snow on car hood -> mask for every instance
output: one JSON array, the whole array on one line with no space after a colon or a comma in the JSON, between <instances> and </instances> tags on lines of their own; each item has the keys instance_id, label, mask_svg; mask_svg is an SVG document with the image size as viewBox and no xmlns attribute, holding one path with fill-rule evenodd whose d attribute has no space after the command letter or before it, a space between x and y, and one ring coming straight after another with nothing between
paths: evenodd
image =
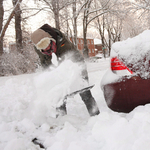
<instances>
[{"instance_id":1,"label":"snow on car hood","mask_svg":"<svg viewBox=\"0 0 150 150\"><path fill-rule=\"evenodd\" d=\"M117 55L122 55L120 56L128 57L132 55L136 55L136 58L138 53L139 58L144 52L144 54L148 52L149 50L150 52L150 30L145 30L145 31L137 36L132 38L128 38L128 39L123 41L117 42L112 45L111 56L113 57Z\"/></svg>"}]
</instances>

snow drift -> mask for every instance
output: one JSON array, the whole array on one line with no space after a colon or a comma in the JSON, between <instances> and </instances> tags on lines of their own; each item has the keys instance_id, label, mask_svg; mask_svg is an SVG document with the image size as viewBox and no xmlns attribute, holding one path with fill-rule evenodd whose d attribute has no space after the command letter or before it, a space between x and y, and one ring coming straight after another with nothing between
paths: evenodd
<instances>
[{"instance_id":1,"label":"snow drift","mask_svg":"<svg viewBox=\"0 0 150 150\"><path fill-rule=\"evenodd\" d=\"M89 116L85 107L79 95L77 95L73 98L68 99L67 107L68 111L68 115L64 116L65 117L54 118L55 110L53 107L58 99L75 88L80 88L77 86L70 88L67 87L71 85L77 85L76 83L81 81L75 80L77 76L72 73L78 71L79 67L74 64L65 62L58 68L54 70L25 75L6 77L0 77L0 132L0 149L5 150L40 150L39 145L35 145L32 141L35 137L45 146L47 150L114 150L150 150L150 105L142 106L137 108L129 114L117 113L113 112L106 106L102 91L101 92L100 85L101 79L109 66L109 59L102 59L97 63L87 63L89 74L90 84L96 84L92 90L92 93L97 102L101 112L99 116L89 117ZM68 69L65 73L63 67Z\"/></svg>"}]
</instances>

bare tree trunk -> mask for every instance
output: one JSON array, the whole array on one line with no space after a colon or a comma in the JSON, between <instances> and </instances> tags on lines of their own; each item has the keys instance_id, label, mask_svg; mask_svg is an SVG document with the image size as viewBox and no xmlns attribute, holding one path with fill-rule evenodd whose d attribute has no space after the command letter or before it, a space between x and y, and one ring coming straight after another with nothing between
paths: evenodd
<instances>
[{"instance_id":1,"label":"bare tree trunk","mask_svg":"<svg viewBox=\"0 0 150 150\"><path fill-rule=\"evenodd\" d=\"M59 17L59 0L52 0L51 4L52 2L52 8L54 9L52 9L54 13L55 23L55 27L59 30L60 30L60 26Z\"/></svg>"},{"instance_id":2,"label":"bare tree trunk","mask_svg":"<svg viewBox=\"0 0 150 150\"><path fill-rule=\"evenodd\" d=\"M103 14L102 19L103 17L102 21L103 19L102 24L102 29L101 33L102 37L102 46L104 49L105 45L105 41L104 43L105 36L104 38L105 34L104 36L105 29L105 25L104 16ZM98 27L101 29L101 26ZM104 55L105 55L105 54L104 53Z\"/></svg>"},{"instance_id":3,"label":"bare tree trunk","mask_svg":"<svg viewBox=\"0 0 150 150\"><path fill-rule=\"evenodd\" d=\"M88 48L86 36L87 36L87 26L86 21L83 21L83 33L84 45L83 54L85 58L88 58L89 57L88 52L89 51ZM84 19L86 19L85 17Z\"/></svg>"},{"instance_id":4,"label":"bare tree trunk","mask_svg":"<svg viewBox=\"0 0 150 150\"><path fill-rule=\"evenodd\" d=\"M55 26L59 31L60 29L60 25L59 16L60 6L59 8L60 2L59 0L43 0L49 7L51 11L52 9L53 15L54 13Z\"/></svg>"},{"instance_id":5,"label":"bare tree trunk","mask_svg":"<svg viewBox=\"0 0 150 150\"><path fill-rule=\"evenodd\" d=\"M16 39L16 45L18 50L21 50L23 48L22 43L22 36L21 21L21 14L20 3L19 3L16 8L15 11L15 25ZM12 0L14 6L15 6L18 0Z\"/></svg>"},{"instance_id":6,"label":"bare tree trunk","mask_svg":"<svg viewBox=\"0 0 150 150\"><path fill-rule=\"evenodd\" d=\"M83 26L83 33L84 45L83 54L85 58L88 58L89 57L88 52L89 51L87 43L87 37L86 39L87 34L88 20L89 14L88 16L89 12L89 9L92 1L91 0L87 0L85 3L84 7L84 11Z\"/></svg>"},{"instance_id":7,"label":"bare tree trunk","mask_svg":"<svg viewBox=\"0 0 150 150\"><path fill-rule=\"evenodd\" d=\"M92 21L98 17L108 12L110 10L106 7L109 2L108 0L105 4L105 5L99 8L97 8L94 10L92 10L92 2L95 2L92 0L85 0L84 7L83 6L84 11L83 20L83 32L84 44L84 48L83 53L86 58L90 57L89 56L88 53L88 49L87 40L86 38L88 25L89 25L91 21ZM95 14L93 13L97 13L97 14L98 15L94 15L93 17L90 15ZM102 8L106 11L101 12ZM98 13L96 12L99 12L100 10L100 13ZM105 6L106 8L106 9L104 8Z\"/></svg>"},{"instance_id":8,"label":"bare tree trunk","mask_svg":"<svg viewBox=\"0 0 150 150\"><path fill-rule=\"evenodd\" d=\"M74 43L76 48L77 48L77 44L78 46L77 41L77 21L76 8L76 0L73 0L73 17L74 15L73 21L74 19L73 23L74 37Z\"/></svg>"},{"instance_id":9,"label":"bare tree trunk","mask_svg":"<svg viewBox=\"0 0 150 150\"><path fill-rule=\"evenodd\" d=\"M8 18L4 26L3 28L2 26L0 37L0 41L3 41L3 38L7 29L9 24L15 13L15 11L18 5L22 0L18 0L14 8ZM3 11L1 12L3 13L5 12ZM2 4L3 4L3 3L2 2ZM1 16L1 13L0 14ZM3 20L2 21L3 23Z\"/></svg>"},{"instance_id":10,"label":"bare tree trunk","mask_svg":"<svg viewBox=\"0 0 150 150\"><path fill-rule=\"evenodd\" d=\"M111 33L109 29L108 32L108 39L109 37L108 41L109 40L108 44L109 54L110 56L111 46Z\"/></svg>"},{"instance_id":11,"label":"bare tree trunk","mask_svg":"<svg viewBox=\"0 0 150 150\"><path fill-rule=\"evenodd\" d=\"M3 0L0 0L0 34L1 34L3 23L3 17L4 13L3 4ZM3 53L3 38L1 38L0 41L0 55L4 54Z\"/></svg>"}]
</instances>

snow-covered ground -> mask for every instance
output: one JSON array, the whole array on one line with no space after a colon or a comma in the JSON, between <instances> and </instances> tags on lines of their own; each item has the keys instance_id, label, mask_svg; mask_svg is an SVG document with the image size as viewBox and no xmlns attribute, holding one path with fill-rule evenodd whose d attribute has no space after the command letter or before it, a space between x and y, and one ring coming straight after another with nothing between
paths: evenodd
<instances>
[{"instance_id":1,"label":"snow-covered ground","mask_svg":"<svg viewBox=\"0 0 150 150\"><path fill-rule=\"evenodd\" d=\"M102 59L95 63L87 63L90 84L96 84L91 91L97 102L101 113L98 116L90 117L79 95L74 96L74 98L68 98L67 102L67 107L68 115L55 119L55 111L56 103L66 94L82 86L80 79L78 79L79 67L71 62L63 62L60 66L55 69L51 68L51 71L38 72L33 74L22 75L9 77L1 77L0 80L0 150L38 150L42 149L37 145L33 144L32 139L37 138L45 146L47 150L150 150L150 105L140 106L128 114L119 113L111 111L106 105L100 86L101 79L109 66L109 59Z\"/></svg>"}]
</instances>

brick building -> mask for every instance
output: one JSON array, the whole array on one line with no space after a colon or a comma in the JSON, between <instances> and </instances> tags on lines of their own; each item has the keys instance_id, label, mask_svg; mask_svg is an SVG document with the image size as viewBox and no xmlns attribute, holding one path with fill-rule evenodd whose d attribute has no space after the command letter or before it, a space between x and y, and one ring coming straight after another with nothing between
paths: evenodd
<instances>
[{"instance_id":1,"label":"brick building","mask_svg":"<svg viewBox=\"0 0 150 150\"><path fill-rule=\"evenodd\" d=\"M95 49L96 54L102 54L103 52L102 47L102 43L100 39L94 39L94 43Z\"/></svg>"},{"instance_id":2,"label":"brick building","mask_svg":"<svg viewBox=\"0 0 150 150\"><path fill-rule=\"evenodd\" d=\"M88 55L89 53L89 57L92 57L96 55L94 43L94 40L92 39L87 39L87 43L89 51ZM81 51L82 55L83 53L82 51L84 47L84 42L83 38L77 38L78 46L77 48Z\"/></svg>"}]
</instances>

